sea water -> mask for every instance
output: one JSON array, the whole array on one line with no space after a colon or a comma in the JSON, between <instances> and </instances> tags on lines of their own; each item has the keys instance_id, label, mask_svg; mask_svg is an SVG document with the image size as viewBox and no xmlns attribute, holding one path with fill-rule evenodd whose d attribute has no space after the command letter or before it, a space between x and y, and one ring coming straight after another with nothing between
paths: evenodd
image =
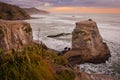
<instances>
[{"instance_id":1,"label":"sea water","mask_svg":"<svg viewBox=\"0 0 120 80\"><path fill-rule=\"evenodd\" d=\"M75 27L75 23L84 20L88 20L90 18L95 21L96 21L99 29L99 31L104 41L105 42L106 42L111 52L112 57L105 63L101 64L97 64L97 65L88 63L80 65L81 71L87 72L90 73L100 73L105 74L116 75L116 74L110 67L119 60L120 56L120 14L50 14L48 15L32 15L33 19L27 20L26 21L30 23L32 27L33 31L33 34L34 40L39 40L46 44L49 48L59 51L61 51L65 48L63 47L71 47L72 37L72 35L63 36L55 38L50 38L46 36L50 35L54 35L62 33L71 33Z\"/></svg>"}]
</instances>

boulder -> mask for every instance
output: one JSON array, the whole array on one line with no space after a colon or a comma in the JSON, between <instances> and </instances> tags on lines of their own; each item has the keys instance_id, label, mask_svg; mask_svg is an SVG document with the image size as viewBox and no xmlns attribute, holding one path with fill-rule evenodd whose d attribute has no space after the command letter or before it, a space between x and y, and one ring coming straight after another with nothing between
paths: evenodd
<instances>
[{"instance_id":1,"label":"boulder","mask_svg":"<svg viewBox=\"0 0 120 80\"><path fill-rule=\"evenodd\" d=\"M14 21L0 20L0 47L3 51L7 51L13 49L18 50L22 49L23 46L29 44L33 41L32 30L32 29L29 23L20 21Z\"/></svg>"},{"instance_id":2,"label":"boulder","mask_svg":"<svg viewBox=\"0 0 120 80\"><path fill-rule=\"evenodd\" d=\"M64 56L65 57L68 59L71 64L79 64L87 62L94 63L102 63L109 59L109 58L111 55L110 56L110 51L106 43L104 42L103 41L103 40L99 32L96 22L91 20L90 18L89 20L78 22L76 24L76 28L73 30L72 35L72 50L66 53Z\"/></svg>"}]
</instances>

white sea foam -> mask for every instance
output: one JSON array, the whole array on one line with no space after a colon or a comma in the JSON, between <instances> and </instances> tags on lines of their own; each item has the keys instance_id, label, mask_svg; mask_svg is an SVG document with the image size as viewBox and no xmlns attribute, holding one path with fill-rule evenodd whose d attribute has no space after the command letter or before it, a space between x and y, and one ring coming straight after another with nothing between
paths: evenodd
<instances>
[{"instance_id":1,"label":"white sea foam","mask_svg":"<svg viewBox=\"0 0 120 80\"><path fill-rule=\"evenodd\" d=\"M97 22L100 33L103 38L103 40L107 43L109 48L110 48L111 54L112 56L109 61L104 64L100 64L96 65L92 64L87 64L89 63L83 64L81 66L81 70L91 73L96 73L113 74L113 73L109 67L115 62L119 59L120 51L120 23L117 21L120 21L120 16L112 15L100 15L96 14L92 15L85 14L81 15L69 14L70 15L62 14L53 14L49 15L34 15L32 16L37 18L36 19L26 20L26 21L31 23L33 30L33 34L34 40L38 40L38 30L40 27L40 35L39 40L43 40L41 41L46 44L49 48L54 49L60 51L64 49L64 47L71 47L71 36L56 38L50 38L46 37L49 35L53 35L61 33L71 33L73 30L75 26L75 22L86 19L91 18Z\"/></svg>"}]
</instances>

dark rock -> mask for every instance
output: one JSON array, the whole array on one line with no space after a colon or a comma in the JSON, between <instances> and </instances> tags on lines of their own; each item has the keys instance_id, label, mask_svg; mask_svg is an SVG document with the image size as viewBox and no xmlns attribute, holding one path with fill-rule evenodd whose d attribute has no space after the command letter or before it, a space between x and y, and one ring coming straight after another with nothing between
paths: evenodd
<instances>
[{"instance_id":1,"label":"dark rock","mask_svg":"<svg viewBox=\"0 0 120 80\"><path fill-rule=\"evenodd\" d=\"M92 19L88 19L88 21L92 21Z\"/></svg>"},{"instance_id":2,"label":"dark rock","mask_svg":"<svg viewBox=\"0 0 120 80\"><path fill-rule=\"evenodd\" d=\"M58 56L62 56L67 52L71 50L71 48L67 47L65 47L64 50L58 53Z\"/></svg>"},{"instance_id":3,"label":"dark rock","mask_svg":"<svg viewBox=\"0 0 120 80\"><path fill-rule=\"evenodd\" d=\"M69 35L71 35L71 33L62 33L54 35L49 35L46 37L51 37L51 38L64 36Z\"/></svg>"}]
</instances>

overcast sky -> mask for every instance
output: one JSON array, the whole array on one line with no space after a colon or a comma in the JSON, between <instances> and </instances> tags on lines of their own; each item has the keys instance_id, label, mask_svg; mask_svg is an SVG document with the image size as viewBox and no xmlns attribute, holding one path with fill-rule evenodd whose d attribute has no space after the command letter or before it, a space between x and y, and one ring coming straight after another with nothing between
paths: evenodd
<instances>
[{"instance_id":1,"label":"overcast sky","mask_svg":"<svg viewBox=\"0 0 120 80\"><path fill-rule=\"evenodd\" d=\"M75 6L79 7L77 6L82 7L105 7L109 8L107 7L114 8L120 8L120 0L0 0L1 1L17 5L23 7L28 7L41 6L52 7L50 6L54 7L59 6L59 7L64 6Z\"/></svg>"},{"instance_id":2,"label":"overcast sky","mask_svg":"<svg viewBox=\"0 0 120 80\"><path fill-rule=\"evenodd\" d=\"M0 1L12 4L17 5L21 7L36 7L40 9L47 9L48 11L57 12L74 12L72 11L77 12L90 12L94 13L92 12L101 13L120 13L120 0L0 0Z\"/></svg>"}]
</instances>

